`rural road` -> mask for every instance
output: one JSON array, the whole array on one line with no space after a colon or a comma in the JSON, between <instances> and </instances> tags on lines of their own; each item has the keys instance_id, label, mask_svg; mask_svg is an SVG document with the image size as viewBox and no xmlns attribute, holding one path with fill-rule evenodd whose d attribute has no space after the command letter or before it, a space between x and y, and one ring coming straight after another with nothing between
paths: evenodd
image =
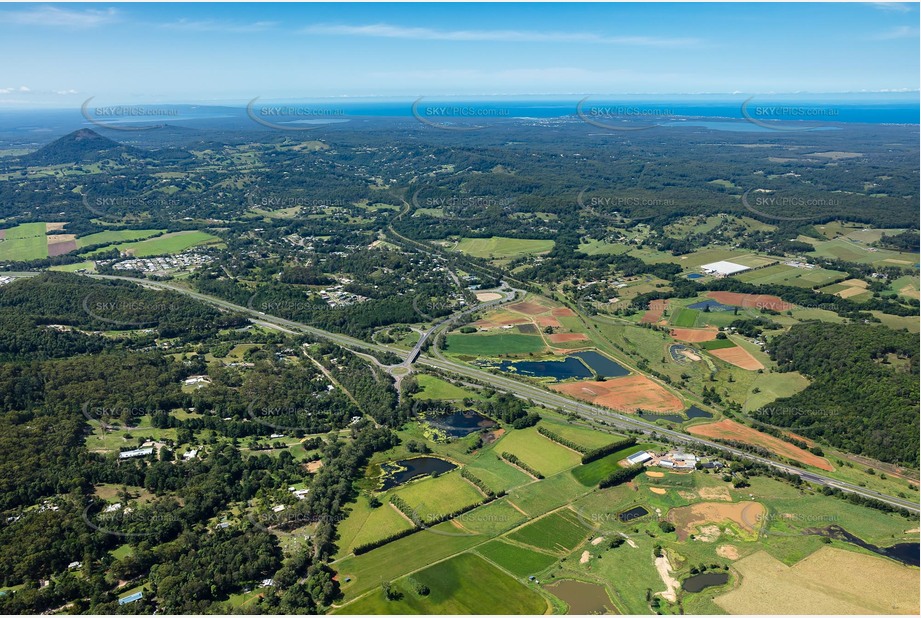
<instances>
[{"instance_id":1,"label":"rural road","mask_svg":"<svg viewBox=\"0 0 921 618\"><path fill-rule=\"evenodd\" d=\"M808 482L875 499L917 514L921 513L918 503L867 489L854 484L832 478L701 438L665 428L603 408L565 397L539 387L483 371L445 358L435 346L431 346L435 357L421 356L415 362L476 380L488 382L492 387L552 408L558 408L595 420L603 420L611 426L663 436L678 443L704 445L796 475ZM346 335L333 333L290 320L273 316L214 297L164 282L122 276L100 275L86 275L93 278L119 280L181 293L217 307L247 315L264 323L291 331L305 333L345 346L362 350L384 351L402 355L406 351L366 342ZM504 302L515 296L513 291L505 291L504 298L468 308L445 319L426 333L426 337L465 314ZM41 273L30 272L6 273L10 277L30 277ZM424 339L420 338L419 350ZM418 354L415 347L412 353Z\"/></svg>"}]
</instances>

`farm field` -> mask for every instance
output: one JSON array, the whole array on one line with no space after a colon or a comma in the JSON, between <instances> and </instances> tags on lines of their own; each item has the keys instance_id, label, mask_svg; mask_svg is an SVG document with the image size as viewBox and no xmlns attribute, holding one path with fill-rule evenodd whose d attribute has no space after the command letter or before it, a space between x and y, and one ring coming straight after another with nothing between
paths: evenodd
<instances>
[{"instance_id":1,"label":"farm field","mask_svg":"<svg viewBox=\"0 0 921 618\"><path fill-rule=\"evenodd\" d=\"M760 269L742 272L732 276L741 281L757 285L778 284L800 287L812 288L827 285L833 281L847 276L846 273L819 268L805 269L783 264L777 264Z\"/></svg>"},{"instance_id":2,"label":"farm field","mask_svg":"<svg viewBox=\"0 0 921 618\"><path fill-rule=\"evenodd\" d=\"M557 557L552 555L514 545L500 540L496 540L477 547L475 551L496 564L517 576L524 578L542 571L556 562Z\"/></svg>"},{"instance_id":3,"label":"farm field","mask_svg":"<svg viewBox=\"0 0 921 618\"><path fill-rule=\"evenodd\" d=\"M509 540L552 552L566 554L573 550L588 534L590 530L579 518L577 514L568 508L564 508L543 517L507 535Z\"/></svg>"},{"instance_id":4,"label":"farm field","mask_svg":"<svg viewBox=\"0 0 921 618\"><path fill-rule=\"evenodd\" d=\"M158 255L179 253L194 246L209 244L220 242L218 237L208 233L199 231L185 231L165 234L161 236L135 242L116 244L114 248L138 258ZM113 247L108 247L86 254L90 256L97 252L106 251Z\"/></svg>"},{"instance_id":5,"label":"farm field","mask_svg":"<svg viewBox=\"0 0 921 618\"><path fill-rule=\"evenodd\" d=\"M513 431L505 435L494 447L496 453L508 452L515 455L526 464L539 471L546 477L554 475L562 471L579 465L581 458L579 454L554 442L538 433L535 427Z\"/></svg>"},{"instance_id":6,"label":"farm field","mask_svg":"<svg viewBox=\"0 0 921 618\"><path fill-rule=\"evenodd\" d=\"M575 443L587 449L597 448L614 442L623 438L623 436L613 434L597 429L576 425L557 423L550 423L545 420L539 424L558 435Z\"/></svg>"},{"instance_id":7,"label":"farm field","mask_svg":"<svg viewBox=\"0 0 921 618\"><path fill-rule=\"evenodd\" d=\"M478 356L497 356L501 354L524 354L540 352L544 350L546 346L542 338L538 335L506 334L452 334L446 335L447 351L452 354Z\"/></svg>"},{"instance_id":8,"label":"farm field","mask_svg":"<svg viewBox=\"0 0 921 618\"><path fill-rule=\"evenodd\" d=\"M725 419L718 422L692 426L687 429L689 433L703 437L736 440L749 444L763 447L781 456L827 471L833 471L834 469L826 458L817 456L794 445L736 422L729 419Z\"/></svg>"},{"instance_id":9,"label":"farm field","mask_svg":"<svg viewBox=\"0 0 921 618\"><path fill-rule=\"evenodd\" d=\"M823 547L790 568L763 551L739 560L733 567L741 574L741 586L716 598L715 603L731 614L913 614L918 611L919 601L917 578L917 571L879 557L864 555L832 547ZM867 594L868 589L875 592L871 595Z\"/></svg>"},{"instance_id":10,"label":"farm field","mask_svg":"<svg viewBox=\"0 0 921 618\"><path fill-rule=\"evenodd\" d=\"M814 255L821 257L830 257L858 263L880 265L887 265L917 268L920 256L916 253L906 253L883 249L872 248L846 237L823 241L801 236L800 239L814 245Z\"/></svg>"},{"instance_id":11,"label":"farm field","mask_svg":"<svg viewBox=\"0 0 921 618\"><path fill-rule=\"evenodd\" d=\"M408 520L389 504L386 500L381 500L384 504L376 508L369 507L366 499L363 498L349 506L350 511L348 516L338 524L337 531L340 537L338 543L340 557L348 554L356 546L381 539L395 533L413 527Z\"/></svg>"},{"instance_id":12,"label":"farm field","mask_svg":"<svg viewBox=\"0 0 921 618\"><path fill-rule=\"evenodd\" d=\"M508 575L476 554L464 553L415 573L410 577L429 588L429 594L423 596L416 593L407 577L391 584L403 595L395 601L387 601L382 590L377 590L356 602L339 609L334 613L366 615L383 614L542 614L548 610L547 602L540 594Z\"/></svg>"},{"instance_id":13,"label":"farm field","mask_svg":"<svg viewBox=\"0 0 921 618\"><path fill-rule=\"evenodd\" d=\"M466 398L479 398L479 395L466 389L454 385L438 377L426 374L417 374L415 377L420 388L419 392L413 394L413 399L428 400L462 400Z\"/></svg>"},{"instance_id":14,"label":"farm field","mask_svg":"<svg viewBox=\"0 0 921 618\"><path fill-rule=\"evenodd\" d=\"M467 465L470 471L495 491L506 491L533 481L531 477L500 459L497 454L500 450L493 449L486 452Z\"/></svg>"},{"instance_id":15,"label":"farm field","mask_svg":"<svg viewBox=\"0 0 921 618\"><path fill-rule=\"evenodd\" d=\"M412 482L394 489L391 493L398 495L425 521L429 521L438 516L450 513L483 500L484 496L468 482L461 477L459 471L454 470L434 478L426 478ZM381 497L381 502L385 502L388 495Z\"/></svg>"},{"instance_id":16,"label":"farm field","mask_svg":"<svg viewBox=\"0 0 921 618\"><path fill-rule=\"evenodd\" d=\"M696 310L685 308L681 308L672 316L671 323L673 325L680 328L694 328L699 312Z\"/></svg>"},{"instance_id":17,"label":"farm field","mask_svg":"<svg viewBox=\"0 0 921 618\"><path fill-rule=\"evenodd\" d=\"M627 457L637 452L654 448L654 445L647 443L643 443L627 447L604 457L580 466L572 470L572 475L578 482L587 487L593 487L598 485L598 483L619 468L618 462Z\"/></svg>"},{"instance_id":18,"label":"farm field","mask_svg":"<svg viewBox=\"0 0 921 618\"><path fill-rule=\"evenodd\" d=\"M640 409L655 412L675 412L682 411L684 407L679 398L644 375L636 374L604 381L584 381L551 385L552 389L573 397L617 410L628 412L635 412Z\"/></svg>"},{"instance_id":19,"label":"farm field","mask_svg":"<svg viewBox=\"0 0 921 618\"><path fill-rule=\"evenodd\" d=\"M0 260L29 261L48 257L48 241L46 233L46 224L42 222L22 224L12 228L0 230Z\"/></svg>"},{"instance_id":20,"label":"farm field","mask_svg":"<svg viewBox=\"0 0 921 618\"><path fill-rule=\"evenodd\" d=\"M461 238L453 250L465 253L474 257L489 259L496 258L500 259L514 258L523 255L546 253L553 249L555 242L551 240L538 240L498 237L489 238Z\"/></svg>"},{"instance_id":21,"label":"farm field","mask_svg":"<svg viewBox=\"0 0 921 618\"><path fill-rule=\"evenodd\" d=\"M77 248L81 249L92 245L105 244L123 243L127 241L136 241L145 239L160 233L164 233L167 230L109 230L88 235L76 238Z\"/></svg>"}]
</instances>

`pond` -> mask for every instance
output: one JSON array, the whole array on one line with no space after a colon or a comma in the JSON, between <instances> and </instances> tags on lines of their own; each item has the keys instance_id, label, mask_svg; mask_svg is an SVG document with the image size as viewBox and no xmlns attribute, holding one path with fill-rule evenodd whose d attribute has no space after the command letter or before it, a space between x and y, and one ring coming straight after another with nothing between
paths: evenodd
<instances>
[{"instance_id":1,"label":"pond","mask_svg":"<svg viewBox=\"0 0 921 618\"><path fill-rule=\"evenodd\" d=\"M692 406L684 412L688 419L705 418L713 418L714 415L695 406Z\"/></svg>"},{"instance_id":2,"label":"pond","mask_svg":"<svg viewBox=\"0 0 921 618\"><path fill-rule=\"evenodd\" d=\"M655 422L658 420L663 420L675 423L682 423L688 420L679 415L673 414L657 414L643 411L638 413L637 415L644 420L650 422Z\"/></svg>"},{"instance_id":3,"label":"pond","mask_svg":"<svg viewBox=\"0 0 921 618\"><path fill-rule=\"evenodd\" d=\"M696 575L684 580L681 587L686 591L695 593L700 592L708 587L724 585L729 581L729 575L727 572L707 572Z\"/></svg>"},{"instance_id":4,"label":"pond","mask_svg":"<svg viewBox=\"0 0 921 618\"><path fill-rule=\"evenodd\" d=\"M649 514L648 510L641 506L637 506L618 514L618 519L622 522L626 523L643 517Z\"/></svg>"},{"instance_id":5,"label":"pond","mask_svg":"<svg viewBox=\"0 0 921 618\"><path fill-rule=\"evenodd\" d=\"M807 533L816 534L847 542L892 559L909 566L921 566L921 545L917 543L900 543L887 547L879 547L869 543L850 533L838 525L832 525L824 529L807 529Z\"/></svg>"},{"instance_id":6,"label":"pond","mask_svg":"<svg viewBox=\"0 0 921 618\"><path fill-rule=\"evenodd\" d=\"M607 378L622 377L628 375L629 371L611 359L595 351L585 351L572 354L572 355L580 358L596 373Z\"/></svg>"},{"instance_id":7,"label":"pond","mask_svg":"<svg viewBox=\"0 0 921 618\"><path fill-rule=\"evenodd\" d=\"M597 584L571 580L560 580L552 584L545 586L545 588L569 606L568 615L613 614L617 613L604 586Z\"/></svg>"},{"instance_id":8,"label":"pond","mask_svg":"<svg viewBox=\"0 0 921 618\"><path fill-rule=\"evenodd\" d=\"M445 432L448 436L457 438L464 437L485 428L491 428L497 426L496 422L472 410L466 410L435 415L426 418L426 422L435 427Z\"/></svg>"},{"instance_id":9,"label":"pond","mask_svg":"<svg viewBox=\"0 0 921 618\"><path fill-rule=\"evenodd\" d=\"M383 482L380 489L387 490L419 477L435 474L442 474L456 468L456 465L446 460L434 457L420 457L381 464Z\"/></svg>"},{"instance_id":10,"label":"pond","mask_svg":"<svg viewBox=\"0 0 921 618\"><path fill-rule=\"evenodd\" d=\"M586 366L576 358L569 356L562 360L528 361L514 361L504 360L498 363L492 363L487 366L500 368L500 370L538 378L549 377L558 381L573 378L582 379L591 377L592 373Z\"/></svg>"}]
</instances>

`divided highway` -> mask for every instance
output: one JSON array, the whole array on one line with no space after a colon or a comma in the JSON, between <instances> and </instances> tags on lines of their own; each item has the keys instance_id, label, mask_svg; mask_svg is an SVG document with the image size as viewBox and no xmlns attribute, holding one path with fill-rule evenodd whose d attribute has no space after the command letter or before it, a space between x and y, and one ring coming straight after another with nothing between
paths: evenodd
<instances>
[{"instance_id":1,"label":"divided highway","mask_svg":"<svg viewBox=\"0 0 921 618\"><path fill-rule=\"evenodd\" d=\"M591 419L602 420L610 426L664 436L674 442L692 445L704 445L799 476L805 481L874 499L920 514L919 503L888 495L750 453L708 440L657 426L642 420L583 402L568 398L551 391L506 377L492 374L445 358L435 346L431 347L434 357L418 356L425 340L463 315L514 299L515 290L503 290L504 298L467 308L443 320L425 332L404 363L408 365L414 362L478 381L486 381L494 388L551 408L556 408ZM214 306L248 315L264 324L276 326L284 330L309 334L347 347L406 355L406 351L364 341L345 335L325 331L305 324L271 315L168 283L122 276L87 275L94 278L122 280L153 288L165 289L186 295ZM39 273L4 273L10 276L25 278Z\"/></svg>"}]
</instances>

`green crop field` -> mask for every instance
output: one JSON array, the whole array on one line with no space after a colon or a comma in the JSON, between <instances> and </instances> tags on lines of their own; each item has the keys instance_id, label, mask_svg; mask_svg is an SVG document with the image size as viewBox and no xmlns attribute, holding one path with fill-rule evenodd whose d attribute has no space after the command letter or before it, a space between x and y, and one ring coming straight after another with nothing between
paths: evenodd
<instances>
[{"instance_id":1,"label":"green crop field","mask_svg":"<svg viewBox=\"0 0 921 618\"><path fill-rule=\"evenodd\" d=\"M594 487L602 480L619 468L618 463L621 460L637 452L653 448L653 444L638 444L620 450L605 457L580 466L572 470L572 476L581 484L587 487Z\"/></svg>"},{"instance_id":2,"label":"green crop field","mask_svg":"<svg viewBox=\"0 0 921 618\"><path fill-rule=\"evenodd\" d=\"M479 478L494 491L506 491L513 488L533 481L530 477L515 467L509 465L500 459L497 454L502 451L491 450L482 454L467 466L473 474Z\"/></svg>"},{"instance_id":3,"label":"green crop field","mask_svg":"<svg viewBox=\"0 0 921 618\"><path fill-rule=\"evenodd\" d=\"M200 231L184 231L166 234L145 240L114 245L119 251L129 253L135 257L146 257L155 255L172 254L179 253L193 246L215 243L220 241L219 237ZM85 254L90 256L98 252L110 250L112 246Z\"/></svg>"},{"instance_id":4,"label":"green crop field","mask_svg":"<svg viewBox=\"0 0 921 618\"><path fill-rule=\"evenodd\" d=\"M40 259L48 257L46 229L46 224L42 222L36 223L27 223L3 230L2 239L0 239L0 260L25 261Z\"/></svg>"},{"instance_id":5,"label":"green crop field","mask_svg":"<svg viewBox=\"0 0 921 618\"><path fill-rule=\"evenodd\" d=\"M483 495L469 483L461 477L459 471L455 470L444 474L436 478L427 478L413 482L395 489L395 493L408 503L425 522L436 516L447 514L483 500Z\"/></svg>"},{"instance_id":6,"label":"green crop field","mask_svg":"<svg viewBox=\"0 0 921 618\"><path fill-rule=\"evenodd\" d=\"M703 349L707 350L711 350L724 349L729 348L736 347L735 343L728 339L716 339L711 341L699 342L697 345Z\"/></svg>"},{"instance_id":7,"label":"green crop field","mask_svg":"<svg viewBox=\"0 0 921 618\"><path fill-rule=\"evenodd\" d=\"M448 334L447 339L447 351L454 354L478 356L497 356L501 354L523 354L540 352L544 350L546 346L542 338L538 335L506 334L487 335L475 334Z\"/></svg>"},{"instance_id":8,"label":"green crop field","mask_svg":"<svg viewBox=\"0 0 921 618\"><path fill-rule=\"evenodd\" d=\"M489 238L463 238L459 241L454 249L472 256L482 258L514 258L522 255L546 253L553 249L555 242L551 240L538 240L496 237Z\"/></svg>"},{"instance_id":9,"label":"green crop field","mask_svg":"<svg viewBox=\"0 0 921 618\"><path fill-rule=\"evenodd\" d=\"M565 424L559 423L551 423L544 420L539 424L544 426L549 430L566 439L570 440L579 445L587 449L591 449L601 447L623 438L623 436L612 434L602 430L578 425Z\"/></svg>"},{"instance_id":10,"label":"green crop field","mask_svg":"<svg viewBox=\"0 0 921 618\"><path fill-rule=\"evenodd\" d=\"M494 448L496 453L508 452L516 456L525 463L548 477L579 464L581 456L576 452L555 443L538 433L535 427L522 430L513 430L501 438Z\"/></svg>"},{"instance_id":11,"label":"green crop field","mask_svg":"<svg viewBox=\"0 0 921 618\"><path fill-rule=\"evenodd\" d=\"M501 498L459 516L456 520L464 529L477 536L482 541L503 533L526 522L527 517L510 505L508 499Z\"/></svg>"},{"instance_id":12,"label":"green crop field","mask_svg":"<svg viewBox=\"0 0 921 618\"><path fill-rule=\"evenodd\" d=\"M78 249L94 245L103 244L123 243L127 241L136 241L148 238L156 234L165 232L167 230L109 230L100 232L77 238L76 240Z\"/></svg>"},{"instance_id":13,"label":"green crop field","mask_svg":"<svg viewBox=\"0 0 921 618\"><path fill-rule=\"evenodd\" d=\"M413 399L426 400L461 400L465 398L479 398L479 395L460 387L454 385L440 378L426 374L416 374L416 379L420 388L419 392L413 394Z\"/></svg>"},{"instance_id":14,"label":"green crop field","mask_svg":"<svg viewBox=\"0 0 921 618\"><path fill-rule=\"evenodd\" d=\"M676 312L671 321L672 325L678 327L687 328L694 327L699 313L697 310L685 308L681 308Z\"/></svg>"},{"instance_id":15,"label":"green crop field","mask_svg":"<svg viewBox=\"0 0 921 618\"><path fill-rule=\"evenodd\" d=\"M395 600L387 600L381 588L352 604L337 609L335 613L359 615L394 614L543 614L547 612L547 601L537 592L516 580L475 554L464 553L416 573L410 577L429 588L428 595L418 595L408 579L400 580L391 584L401 596Z\"/></svg>"},{"instance_id":16,"label":"green crop field","mask_svg":"<svg viewBox=\"0 0 921 618\"><path fill-rule=\"evenodd\" d=\"M384 538L402 530L412 528L410 522L388 503L384 500L382 506L375 508L369 507L366 499L362 498L349 506L350 511L347 517L337 525L337 531L340 537L337 543L339 549L339 556L347 555L355 546Z\"/></svg>"},{"instance_id":17,"label":"green crop field","mask_svg":"<svg viewBox=\"0 0 921 618\"><path fill-rule=\"evenodd\" d=\"M560 553L569 553L585 539L590 530L586 524L581 521L576 513L569 509L562 509L539 519L507 535L508 539L538 548Z\"/></svg>"},{"instance_id":18,"label":"green crop field","mask_svg":"<svg viewBox=\"0 0 921 618\"><path fill-rule=\"evenodd\" d=\"M477 547L475 551L503 568L520 577L527 577L542 571L556 562L557 558L554 556L496 540Z\"/></svg>"}]
</instances>

